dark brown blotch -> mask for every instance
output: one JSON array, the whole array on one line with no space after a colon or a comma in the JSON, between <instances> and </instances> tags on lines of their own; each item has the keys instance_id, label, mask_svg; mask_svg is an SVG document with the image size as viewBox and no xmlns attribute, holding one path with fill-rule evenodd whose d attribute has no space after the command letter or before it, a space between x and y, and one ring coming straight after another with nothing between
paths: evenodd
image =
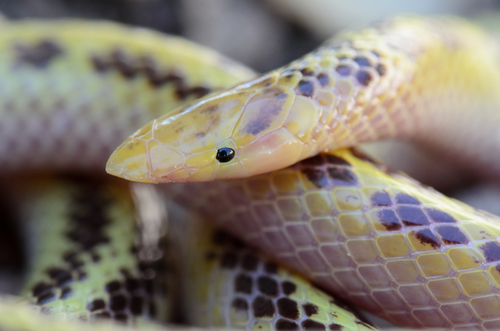
<instances>
[{"instance_id":1,"label":"dark brown blotch","mask_svg":"<svg viewBox=\"0 0 500 331\"><path fill-rule=\"evenodd\" d=\"M311 81L307 80L300 80L298 84L298 90L301 95L308 97L312 97L314 93L314 85Z\"/></svg>"},{"instance_id":2,"label":"dark brown blotch","mask_svg":"<svg viewBox=\"0 0 500 331\"><path fill-rule=\"evenodd\" d=\"M39 42L33 45L23 44L15 44L16 58L17 64L25 64L30 65L38 69L43 69L47 67L55 58L62 56L64 52L62 47L56 42L52 40L46 39Z\"/></svg>"},{"instance_id":3,"label":"dark brown blotch","mask_svg":"<svg viewBox=\"0 0 500 331\"><path fill-rule=\"evenodd\" d=\"M378 73L380 76L384 76L386 74L387 70L386 66L383 64L378 64L376 67L376 69Z\"/></svg>"},{"instance_id":4,"label":"dark brown blotch","mask_svg":"<svg viewBox=\"0 0 500 331\"><path fill-rule=\"evenodd\" d=\"M235 291L238 292L248 294L252 293L252 278L246 275L241 274L236 277L234 285L235 287Z\"/></svg>"},{"instance_id":5,"label":"dark brown blotch","mask_svg":"<svg viewBox=\"0 0 500 331\"><path fill-rule=\"evenodd\" d=\"M235 268L238 262L238 256L235 254L231 252L226 252L222 255L221 260L221 266L222 268L233 269Z\"/></svg>"},{"instance_id":6,"label":"dark brown blotch","mask_svg":"<svg viewBox=\"0 0 500 331\"><path fill-rule=\"evenodd\" d=\"M43 295L52 290L55 287L51 284L48 284L43 282L39 282L33 287L32 292L34 296L38 297Z\"/></svg>"},{"instance_id":7,"label":"dark brown blotch","mask_svg":"<svg viewBox=\"0 0 500 331\"><path fill-rule=\"evenodd\" d=\"M370 61L367 57L363 56L357 56L353 58L354 62L355 62L361 67L370 67L372 65Z\"/></svg>"},{"instance_id":8,"label":"dark brown blotch","mask_svg":"<svg viewBox=\"0 0 500 331\"><path fill-rule=\"evenodd\" d=\"M479 247L483 252L485 258L487 263L491 262L500 261L500 245L496 242L489 242Z\"/></svg>"},{"instance_id":9,"label":"dark brown blotch","mask_svg":"<svg viewBox=\"0 0 500 331\"><path fill-rule=\"evenodd\" d=\"M367 86L372 82L373 78L372 74L369 72L365 70L359 70L355 75L356 78L359 83L364 86Z\"/></svg>"},{"instance_id":10,"label":"dark brown blotch","mask_svg":"<svg viewBox=\"0 0 500 331\"><path fill-rule=\"evenodd\" d=\"M457 223L456 219L447 213L440 210L428 208L425 209L425 210L429 216L432 221L436 223Z\"/></svg>"},{"instance_id":11,"label":"dark brown blotch","mask_svg":"<svg viewBox=\"0 0 500 331\"><path fill-rule=\"evenodd\" d=\"M43 295L38 297L37 302L38 305L43 305L48 303L56 299L56 296L54 292L53 291L49 291Z\"/></svg>"},{"instance_id":12,"label":"dark brown blotch","mask_svg":"<svg viewBox=\"0 0 500 331\"><path fill-rule=\"evenodd\" d=\"M109 319L111 318L111 314L109 312L105 311L103 312L97 313L93 315L95 318L100 319Z\"/></svg>"},{"instance_id":13,"label":"dark brown blotch","mask_svg":"<svg viewBox=\"0 0 500 331\"><path fill-rule=\"evenodd\" d=\"M400 193L396 195L396 202L399 204L405 204L416 205L420 205L420 201L414 197L407 194L401 193Z\"/></svg>"},{"instance_id":14,"label":"dark brown blotch","mask_svg":"<svg viewBox=\"0 0 500 331\"><path fill-rule=\"evenodd\" d=\"M105 308L106 305L104 300L100 299L95 299L90 303L88 304L87 309L92 312L97 310Z\"/></svg>"},{"instance_id":15,"label":"dark brown blotch","mask_svg":"<svg viewBox=\"0 0 500 331\"><path fill-rule=\"evenodd\" d=\"M314 314L317 314L319 311L319 307L311 303L307 303L302 306L306 315L309 317L310 317Z\"/></svg>"},{"instance_id":16,"label":"dark brown blotch","mask_svg":"<svg viewBox=\"0 0 500 331\"><path fill-rule=\"evenodd\" d=\"M304 331L319 331L326 330L326 328L323 324L313 320L309 319L302 321L302 323L301 324Z\"/></svg>"},{"instance_id":17,"label":"dark brown blotch","mask_svg":"<svg viewBox=\"0 0 500 331\"><path fill-rule=\"evenodd\" d=\"M275 327L276 331L294 331L299 330L299 326L297 323L283 319L278 319L275 325Z\"/></svg>"},{"instance_id":18,"label":"dark brown blotch","mask_svg":"<svg viewBox=\"0 0 500 331\"><path fill-rule=\"evenodd\" d=\"M344 168L331 167L327 169L330 178L333 179L333 184L336 186L354 186L358 184L357 178L354 173L349 170Z\"/></svg>"},{"instance_id":19,"label":"dark brown blotch","mask_svg":"<svg viewBox=\"0 0 500 331\"><path fill-rule=\"evenodd\" d=\"M121 284L120 282L115 280L115 281L108 282L105 287L106 291L110 293L120 290L121 286Z\"/></svg>"},{"instance_id":20,"label":"dark brown blotch","mask_svg":"<svg viewBox=\"0 0 500 331\"><path fill-rule=\"evenodd\" d=\"M304 165L319 166L325 164L325 159L323 158L323 154L319 154L317 155L303 160L299 162L299 164Z\"/></svg>"},{"instance_id":21,"label":"dark brown blotch","mask_svg":"<svg viewBox=\"0 0 500 331\"><path fill-rule=\"evenodd\" d=\"M307 76L312 76L314 75L314 71L312 69L308 68L305 68L301 70L302 75Z\"/></svg>"},{"instance_id":22,"label":"dark brown blotch","mask_svg":"<svg viewBox=\"0 0 500 331\"><path fill-rule=\"evenodd\" d=\"M257 270L258 264L259 261L257 257L253 255L245 255L242 260L242 262L241 264L243 269L247 271L253 271Z\"/></svg>"},{"instance_id":23,"label":"dark brown blotch","mask_svg":"<svg viewBox=\"0 0 500 331\"><path fill-rule=\"evenodd\" d=\"M441 244L439 240L430 229L426 228L414 233L415 237L424 245L429 245L433 248L435 249L440 248Z\"/></svg>"},{"instance_id":24,"label":"dark brown blotch","mask_svg":"<svg viewBox=\"0 0 500 331\"><path fill-rule=\"evenodd\" d=\"M281 298L277 301L278 313L282 316L290 319L294 319L296 320L300 317L300 313L298 305L295 301L288 298Z\"/></svg>"},{"instance_id":25,"label":"dark brown blotch","mask_svg":"<svg viewBox=\"0 0 500 331\"><path fill-rule=\"evenodd\" d=\"M351 67L350 67L346 65L340 65L336 67L336 71L342 76L348 76L350 75L352 70Z\"/></svg>"},{"instance_id":26,"label":"dark brown blotch","mask_svg":"<svg viewBox=\"0 0 500 331\"><path fill-rule=\"evenodd\" d=\"M328 327L330 331L339 331L343 330L343 326L338 324L332 323L334 324L330 324Z\"/></svg>"},{"instance_id":27,"label":"dark brown blotch","mask_svg":"<svg viewBox=\"0 0 500 331\"><path fill-rule=\"evenodd\" d=\"M264 269L267 273L272 274L276 274L278 270L278 265L274 262L266 262L264 265Z\"/></svg>"},{"instance_id":28,"label":"dark brown blotch","mask_svg":"<svg viewBox=\"0 0 500 331\"><path fill-rule=\"evenodd\" d=\"M352 166L349 162L342 158L341 157L329 154L324 154L324 156L326 159L327 163L331 164L332 165L351 166Z\"/></svg>"},{"instance_id":29,"label":"dark brown blotch","mask_svg":"<svg viewBox=\"0 0 500 331\"><path fill-rule=\"evenodd\" d=\"M313 183L316 187L320 188L325 187L328 185L328 177L324 171L320 169L304 168L306 169L302 169L302 173L307 177L309 181Z\"/></svg>"},{"instance_id":30,"label":"dark brown blotch","mask_svg":"<svg viewBox=\"0 0 500 331\"><path fill-rule=\"evenodd\" d=\"M321 86L327 86L330 82L330 80L328 74L324 73L320 73L317 77L318 80Z\"/></svg>"},{"instance_id":31,"label":"dark brown blotch","mask_svg":"<svg viewBox=\"0 0 500 331\"><path fill-rule=\"evenodd\" d=\"M140 284L138 280L133 278L127 278L125 281L125 286L126 290L132 293L133 292L139 288Z\"/></svg>"},{"instance_id":32,"label":"dark brown blotch","mask_svg":"<svg viewBox=\"0 0 500 331\"><path fill-rule=\"evenodd\" d=\"M258 296L253 300L252 305L254 316L256 318L269 317L273 317L275 313L275 309L272 300L269 299L261 296Z\"/></svg>"},{"instance_id":33,"label":"dark brown blotch","mask_svg":"<svg viewBox=\"0 0 500 331\"><path fill-rule=\"evenodd\" d=\"M388 231L398 231L402 226L394 212L391 210L381 209L377 214L379 218L381 223L387 230Z\"/></svg>"},{"instance_id":34,"label":"dark brown blotch","mask_svg":"<svg viewBox=\"0 0 500 331\"><path fill-rule=\"evenodd\" d=\"M126 308L127 304L127 298L122 294L119 294L111 296L109 305L111 310L112 310L115 312L119 311L123 311Z\"/></svg>"},{"instance_id":35,"label":"dark brown blotch","mask_svg":"<svg viewBox=\"0 0 500 331\"><path fill-rule=\"evenodd\" d=\"M285 295L291 295L295 292L297 288L296 284L293 283L289 281L285 281L281 283L282 287L282 290Z\"/></svg>"},{"instance_id":36,"label":"dark brown blotch","mask_svg":"<svg viewBox=\"0 0 500 331\"><path fill-rule=\"evenodd\" d=\"M373 206L388 206L392 205L392 201L389 195L386 191L377 191L379 192L375 192L371 197L371 201Z\"/></svg>"},{"instance_id":37,"label":"dark brown blotch","mask_svg":"<svg viewBox=\"0 0 500 331\"><path fill-rule=\"evenodd\" d=\"M469 240L468 239L462 231L456 226L451 225L447 225L445 226L441 226L437 227L437 231L438 233L441 237L445 244L449 245L464 244L468 244Z\"/></svg>"},{"instance_id":38,"label":"dark brown blotch","mask_svg":"<svg viewBox=\"0 0 500 331\"><path fill-rule=\"evenodd\" d=\"M278 283L270 277L262 276L257 279L257 283L259 291L263 294L265 294L271 296L277 296L278 292Z\"/></svg>"},{"instance_id":39,"label":"dark brown blotch","mask_svg":"<svg viewBox=\"0 0 500 331\"><path fill-rule=\"evenodd\" d=\"M137 296L135 295L131 297L130 305L130 309L131 313L137 316L142 314L143 306L143 299L141 296Z\"/></svg>"},{"instance_id":40,"label":"dark brown blotch","mask_svg":"<svg viewBox=\"0 0 500 331\"><path fill-rule=\"evenodd\" d=\"M73 292L71 288L69 287L64 287L61 292L60 299L66 299L72 296L73 294Z\"/></svg>"},{"instance_id":41,"label":"dark brown blotch","mask_svg":"<svg viewBox=\"0 0 500 331\"><path fill-rule=\"evenodd\" d=\"M119 322L124 323L126 323L128 319L128 315L124 313L117 313L116 315L115 313L114 319Z\"/></svg>"},{"instance_id":42,"label":"dark brown blotch","mask_svg":"<svg viewBox=\"0 0 500 331\"><path fill-rule=\"evenodd\" d=\"M398 207L397 212L402 221L404 225L409 226L416 226L429 225L429 221L427 217L420 208L416 207L409 207L403 206L405 207Z\"/></svg>"},{"instance_id":43,"label":"dark brown blotch","mask_svg":"<svg viewBox=\"0 0 500 331\"><path fill-rule=\"evenodd\" d=\"M235 298L231 304L231 305L235 310L242 311L247 311L248 309L248 305L247 301L241 298Z\"/></svg>"}]
</instances>

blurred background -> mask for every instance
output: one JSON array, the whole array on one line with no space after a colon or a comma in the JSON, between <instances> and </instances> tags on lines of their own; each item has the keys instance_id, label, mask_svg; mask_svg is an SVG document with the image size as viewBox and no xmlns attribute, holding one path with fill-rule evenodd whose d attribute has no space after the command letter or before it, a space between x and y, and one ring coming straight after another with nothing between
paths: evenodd
<instances>
[{"instance_id":1,"label":"blurred background","mask_svg":"<svg viewBox=\"0 0 500 331\"><path fill-rule=\"evenodd\" d=\"M8 19L37 18L52 19L70 17L111 20L155 29L167 33L179 35L213 48L236 60L240 61L259 71L266 71L284 64L313 49L325 39L339 30L366 24L392 14L405 12L414 13L448 13L471 17L495 10L500 8L500 0L380 0L376 1L364 0L337 1L331 0L141 0L0 0L0 10Z\"/></svg>"}]
</instances>

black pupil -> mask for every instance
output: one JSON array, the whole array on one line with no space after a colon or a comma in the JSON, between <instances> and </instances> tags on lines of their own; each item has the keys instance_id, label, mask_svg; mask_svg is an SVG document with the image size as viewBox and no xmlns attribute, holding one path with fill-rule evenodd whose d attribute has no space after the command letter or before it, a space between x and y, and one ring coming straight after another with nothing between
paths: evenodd
<instances>
[{"instance_id":1,"label":"black pupil","mask_svg":"<svg viewBox=\"0 0 500 331\"><path fill-rule=\"evenodd\" d=\"M216 158L219 162L224 163L231 161L234 157L235 153L233 149L224 147L224 148L219 149L217 152Z\"/></svg>"}]
</instances>

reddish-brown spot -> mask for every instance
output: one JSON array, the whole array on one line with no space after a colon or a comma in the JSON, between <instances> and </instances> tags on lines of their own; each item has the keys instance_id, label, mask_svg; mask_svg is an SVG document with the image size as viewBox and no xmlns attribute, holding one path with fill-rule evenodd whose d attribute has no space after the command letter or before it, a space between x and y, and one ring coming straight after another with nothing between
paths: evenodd
<instances>
[{"instance_id":1,"label":"reddish-brown spot","mask_svg":"<svg viewBox=\"0 0 500 331\"><path fill-rule=\"evenodd\" d=\"M430 229L426 228L414 233L416 238L424 245L429 244L432 248L436 249L438 248L442 245L441 244L438 238L432 233Z\"/></svg>"},{"instance_id":2,"label":"reddish-brown spot","mask_svg":"<svg viewBox=\"0 0 500 331\"><path fill-rule=\"evenodd\" d=\"M467 244L469 241L465 234L461 232L459 228L456 226L450 225L446 225L448 226L443 226L437 227L437 231L438 233L442 238L445 243L449 245L460 244Z\"/></svg>"}]
</instances>

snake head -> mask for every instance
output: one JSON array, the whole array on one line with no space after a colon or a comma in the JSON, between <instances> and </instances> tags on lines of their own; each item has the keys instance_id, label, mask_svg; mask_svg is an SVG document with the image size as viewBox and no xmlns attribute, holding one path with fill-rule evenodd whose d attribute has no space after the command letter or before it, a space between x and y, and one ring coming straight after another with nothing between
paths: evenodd
<instances>
[{"instance_id":1,"label":"snake head","mask_svg":"<svg viewBox=\"0 0 500 331\"><path fill-rule=\"evenodd\" d=\"M129 180L154 183L177 182L193 182L246 177L282 168L298 161L304 145L285 127L295 98L294 90L271 83L276 78L266 75L254 81L240 85L223 93L206 97L149 123L126 140L111 156L107 164L107 172Z\"/></svg>"}]
</instances>

